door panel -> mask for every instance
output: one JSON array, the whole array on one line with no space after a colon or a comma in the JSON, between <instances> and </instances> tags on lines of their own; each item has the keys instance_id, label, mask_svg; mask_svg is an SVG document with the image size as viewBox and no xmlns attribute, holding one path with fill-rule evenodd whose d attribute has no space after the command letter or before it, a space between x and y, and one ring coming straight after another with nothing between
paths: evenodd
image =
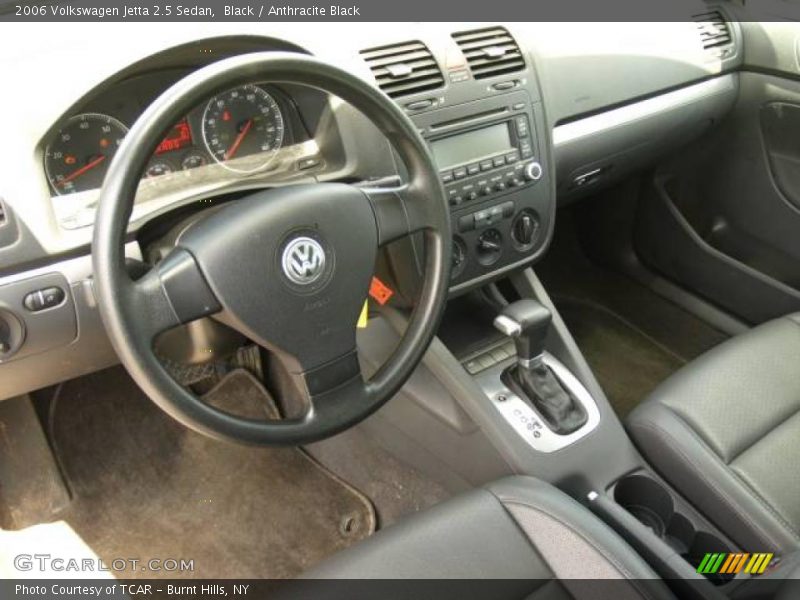
<instances>
[{"instance_id":1,"label":"door panel","mask_svg":"<svg viewBox=\"0 0 800 600\"><path fill-rule=\"evenodd\" d=\"M787 51L794 58L800 34L800 24L783 24L775 29L751 22L744 28L745 48L750 46L759 63L747 66L739 76L739 97L731 113L707 136L661 166L640 202L636 237L637 249L645 263L742 319L754 323L800 309L800 71L797 60L787 60Z\"/></svg>"}]
</instances>

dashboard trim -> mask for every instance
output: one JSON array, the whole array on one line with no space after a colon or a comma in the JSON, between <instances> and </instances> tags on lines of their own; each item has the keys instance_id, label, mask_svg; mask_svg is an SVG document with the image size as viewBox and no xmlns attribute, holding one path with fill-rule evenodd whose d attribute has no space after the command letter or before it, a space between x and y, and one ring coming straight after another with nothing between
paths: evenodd
<instances>
[{"instance_id":1,"label":"dashboard trim","mask_svg":"<svg viewBox=\"0 0 800 600\"><path fill-rule=\"evenodd\" d=\"M584 138L604 133L609 131L661 113L674 110L682 106L702 100L714 95L729 93L735 89L736 85L735 75L730 73L630 104L565 124L556 126L553 130L552 140L556 148Z\"/></svg>"}]
</instances>

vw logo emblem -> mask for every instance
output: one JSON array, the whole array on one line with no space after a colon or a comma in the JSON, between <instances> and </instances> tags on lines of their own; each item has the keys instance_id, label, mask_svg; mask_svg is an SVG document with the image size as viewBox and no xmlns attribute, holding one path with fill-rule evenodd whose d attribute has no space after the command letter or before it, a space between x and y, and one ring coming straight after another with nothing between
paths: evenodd
<instances>
[{"instance_id":1,"label":"vw logo emblem","mask_svg":"<svg viewBox=\"0 0 800 600\"><path fill-rule=\"evenodd\" d=\"M309 237L298 237L290 242L285 248L282 257L282 270L289 280L298 285L308 285L318 280L323 274L325 270L326 256L324 249L317 241Z\"/></svg>"}]
</instances>

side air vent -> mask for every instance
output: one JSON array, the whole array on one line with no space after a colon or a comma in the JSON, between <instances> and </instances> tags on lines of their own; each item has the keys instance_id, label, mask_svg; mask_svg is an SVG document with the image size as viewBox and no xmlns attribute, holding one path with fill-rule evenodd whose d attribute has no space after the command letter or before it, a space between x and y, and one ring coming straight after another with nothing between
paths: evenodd
<instances>
[{"instance_id":1,"label":"side air vent","mask_svg":"<svg viewBox=\"0 0 800 600\"><path fill-rule=\"evenodd\" d=\"M525 62L519 47L509 32L501 27L489 28L456 33L452 36L460 48L467 61L475 79L481 79L522 70L525 68Z\"/></svg>"},{"instance_id":2,"label":"side air vent","mask_svg":"<svg viewBox=\"0 0 800 600\"><path fill-rule=\"evenodd\" d=\"M0 227L4 226L7 222L7 220L6 209L3 201L1 197L0 199Z\"/></svg>"},{"instance_id":3,"label":"side air vent","mask_svg":"<svg viewBox=\"0 0 800 600\"><path fill-rule=\"evenodd\" d=\"M375 48L361 51L362 55L369 66L381 90L393 98L435 89L442 87L444 83L443 75L436 61L427 47L421 42L414 41L405 43Z\"/></svg>"},{"instance_id":4,"label":"side air vent","mask_svg":"<svg viewBox=\"0 0 800 600\"><path fill-rule=\"evenodd\" d=\"M720 11L711 11L711 12L694 15L693 19L697 25L701 40L704 50L717 54L720 52L716 49L731 45L733 40L728 22Z\"/></svg>"}]
</instances>

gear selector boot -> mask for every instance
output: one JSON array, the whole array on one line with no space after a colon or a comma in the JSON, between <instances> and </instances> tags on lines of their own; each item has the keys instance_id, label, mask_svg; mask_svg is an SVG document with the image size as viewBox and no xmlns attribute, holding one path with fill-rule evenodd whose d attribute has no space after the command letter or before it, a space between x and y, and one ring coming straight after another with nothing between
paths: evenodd
<instances>
[{"instance_id":1,"label":"gear selector boot","mask_svg":"<svg viewBox=\"0 0 800 600\"><path fill-rule=\"evenodd\" d=\"M576 400L562 384L545 362L543 358L545 341L551 321L551 312L538 302L531 299L522 299L507 306L495 320L494 324L497 329L514 340L517 354L517 363L506 369L502 375L503 382L523 398L529 401L554 432L564 435L574 432L587 422L587 413L581 403Z\"/></svg>"}]
</instances>

